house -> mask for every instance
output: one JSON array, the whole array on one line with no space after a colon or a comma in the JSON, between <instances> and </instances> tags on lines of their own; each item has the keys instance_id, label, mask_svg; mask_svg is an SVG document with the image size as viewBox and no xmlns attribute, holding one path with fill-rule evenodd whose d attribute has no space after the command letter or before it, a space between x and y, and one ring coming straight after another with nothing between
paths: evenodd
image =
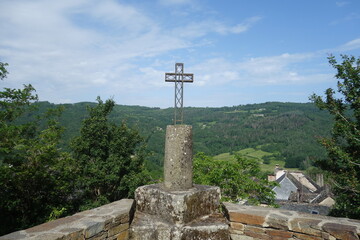
<instances>
[{"instance_id":1,"label":"house","mask_svg":"<svg viewBox=\"0 0 360 240\"><path fill-rule=\"evenodd\" d=\"M331 193L330 192L328 187L323 185L323 181L321 176L318 176L317 179L322 180L317 183L312 180L312 179L301 172L294 172L286 171L281 169L277 166L275 169L274 175L270 176L268 180L275 179L279 184L279 186L274 187L273 190L275 193L275 198L278 202L281 207L289 210L293 210L311 213L322 214L326 215L335 202Z\"/></svg>"}]
</instances>

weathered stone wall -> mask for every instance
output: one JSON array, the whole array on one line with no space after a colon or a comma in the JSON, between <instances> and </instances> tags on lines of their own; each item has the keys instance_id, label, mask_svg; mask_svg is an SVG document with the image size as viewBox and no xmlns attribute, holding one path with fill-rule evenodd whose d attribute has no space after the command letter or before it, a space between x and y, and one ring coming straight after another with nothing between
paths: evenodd
<instances>
[{"instance_id":1,"label":"weathered stone wall","mask_svg":"<svg viewBox=\"0 0 360 240\"><path fill-rule=\"evenodd\" d=\"M334 240L337 239L352 240L359 239L360 231L360 221L343 218L336 218L318 215L307 214L294 211L262 207L246 206L229 203L224 203L225 213L229 221L230 227L230 232L232 240L270 239L280 240L291 239L317 240L324 239Z\"/></svg>"},{"instance_id":2,"label":"weathered stone wall","mask_svg":"<svg viewBox=\"0 0 360 240\"><path fill-rule=\"evenodd\" d=\"M234 240L270 239L279 240L292 239L315 240L325 239L332 240L338 239L351 240L359 239L360 233L360 221L343 218L336 218L317 215L312 215L298 212L279 209L239 205L230 203L224 203L225 214L229 222L231 239ZM28 239L33 240L81 240L85 239L98 240L102 239L115 240L113 239L122 240L128 239L129 233L129 226L133 217L134 211L134 200L124 199L94 209L78 213L74 215L52 221L24 230L16 232L0 237L0 240Z\"/></svg>"},{"instance_id":3,"label":"weathered stone wall","mask_svg":"<svg viewBox=\"0 0 360 240\"><path fill-rule=\"evenodd\" d=\"M0 240L13 240L17 239L42 240L81 240L85 239L98 240L102 239L113 240L115 239L120 240L128 239L128 231L134 212L134 200L130 199L124 199L90 210L78 213L74 215L52 221L24 230L16 232L0 237Z\"/></svg>"}]
</instances>

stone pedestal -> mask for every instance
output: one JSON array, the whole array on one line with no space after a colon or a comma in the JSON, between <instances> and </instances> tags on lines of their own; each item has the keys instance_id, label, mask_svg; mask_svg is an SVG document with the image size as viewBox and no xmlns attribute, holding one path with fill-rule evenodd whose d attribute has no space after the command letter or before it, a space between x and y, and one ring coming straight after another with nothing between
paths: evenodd
<instances>
[{"instance_id":1,"label":"stone pedestal","mask_svg":"<svg viewBox=\"0 0 360 240\"><path fill-rule=\"evenodd\" d=\"M193 153L192 152L192 127L188 125L168 125L166 131L165 147L164 166L164 188L171 190L186 190L192 188L193 173L192 164Z\"/></svg>"},{"instance_id":2,"label":"stone pedestal","mask_svg":"<svg viewBox=\"0 0 360 240\"><path fill-rule=\"evenodd\" d=\"M135 191L136 209L135 217L130 229L130 235L132 240L187 240L191 239L204 240L229 240L228 225L225 219L219 212L220 189L218 187L199 185L194 185L194 187L186 191L171 191L164 189L162 184L155 184L140 187Z\"/></svg>"},{"instance_id":3,"label":"stone pedestal","mask_svg":"<svg viewBox=\"0 0 360 240\"><path fill-rule=\"evenodd\" d=\"M171 224L158 217L141 213L137 213L136 217L130 229L130 239L135 240L205 240L230 240L230 236L228 226L228 224L223 216L219 214L215 214L201 218L196 221L181 225Z\"/></svg>"},{"instance_id":4,"label":"stone pedestal","mask_svg":"<svg viewBox=\"0 0 360 240\"><path fill-rule=\"evenodd\" d=\"M153 184L155 185L150 185L139 187L135 192L136 205L137 211L156 216L172 224L185 224L202 217L213 214L218 212L219 208L220 190L218 187L199 185L194 185L194 187L186 191L170 191L162 189L161 184Z\"/></svg>"},{"instance_id":5,"label":"stone pedestal","mask_svg":"<svg viewBox=\"0 0 360 240\"><path fill-rule=\"evenodd\" d=\"M216 187L200 185L193 185L192 180L192 139L191 126L183 125L167 126L165 149L164 170L164 183L144 186L138 188L135 192L136 211L134 220L130 228L130 239L135 240L209 240L229 240L230 236L228 230L228 225L225 219L219 212L220 204L220 188Z\"/></svg>"}]
</instances>

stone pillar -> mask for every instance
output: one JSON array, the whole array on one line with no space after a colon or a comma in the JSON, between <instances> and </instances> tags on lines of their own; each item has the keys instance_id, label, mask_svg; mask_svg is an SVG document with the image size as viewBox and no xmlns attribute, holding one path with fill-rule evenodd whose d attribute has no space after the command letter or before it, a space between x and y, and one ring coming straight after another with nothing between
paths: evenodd
<instances>
[{"instance_id":1,"label":"stone pillar","mask_svg":"<svg viewBox=\"0 0 360 240\"><path fill-rule=\"evenodd\" d=\"M164 167L164 183L141 186L135 190L136 211L135 216L130 228L130 240L182 240L187 239L210 240L230 240L229 227L225 219L219 212L220 200L220 188L209 186L193 184L192 143L192 127L187 125L169 125L166 131Z\"/></svg>"},{"instance_id":2,"label":"stone pillar","mask_svg":"<svg viewBox=\"0 0 360 240\"><path fill-rule=\"evenodd\" d=\"M168 125L166 131L165 147L164 168L164 188L168 190L178 191L181 190L187 190L193 187L193 182L192 184L193 176L193 166L192 162L193 158L192 149L192 126L188 125Z\"/></svg>"}]
</instances>

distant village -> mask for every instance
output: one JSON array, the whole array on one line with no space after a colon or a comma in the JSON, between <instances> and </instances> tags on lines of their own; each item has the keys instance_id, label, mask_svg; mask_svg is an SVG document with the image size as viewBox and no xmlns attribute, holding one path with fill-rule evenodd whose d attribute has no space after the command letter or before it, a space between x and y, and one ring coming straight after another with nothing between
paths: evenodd
<instances>
[{"instance_id":1,"label":"distant village","mask_svg":"<svg viewBox=\"0 0 360 240\"><path fill-rule=\"evenodd\" d=\"M268 175L268 181L275 181L280 185L273 188L275 194L275 198L280 208L290 210L314 214L327 215L332 207L335 203L333 195L330 190L329 186L324 183L323 174L317 174L315 181L308 176L301 172L282 170L277 164L274 170L274 174Z\"/></svg>"}]
</instances>

